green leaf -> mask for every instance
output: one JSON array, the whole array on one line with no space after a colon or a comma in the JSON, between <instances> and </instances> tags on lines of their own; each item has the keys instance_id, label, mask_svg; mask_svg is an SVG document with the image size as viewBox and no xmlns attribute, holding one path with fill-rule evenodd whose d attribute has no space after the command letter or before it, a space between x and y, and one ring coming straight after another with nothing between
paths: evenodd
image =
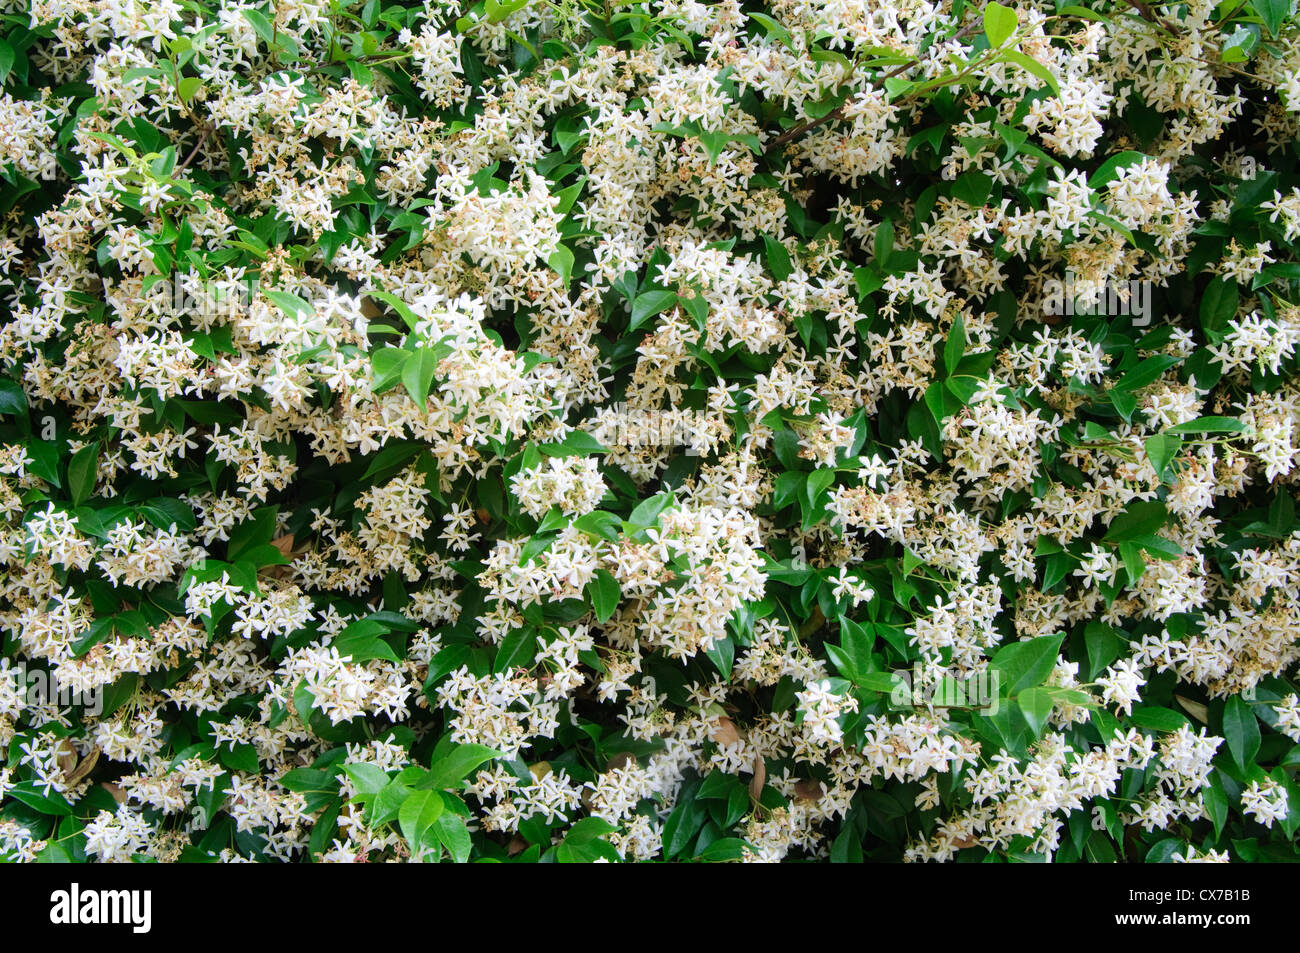
<instances>
[{"instance_id":1,"label":"green leaf","mask_svg":"<svg viewBox=\"0 0 1300 953\"><path fill-rule=\"evenodd\" d=\"M758 12L749 12L747 17L762 25L767 34L776 39L791 50L795 49L793 38L788 29L776 20L766 14Z\"/></svg>"},{"instance_id":2,"label":"green leaf","mask_svg":"<svg viewBox=\"0 0 1300 953\"><path fill-rule=\"evenodd\" d=\"M1261 734L1256 716L1250 704L1238 695L1233 695L1226 703L1223 714L1223 730L1229 751L1235 764L1243 772L1249 771L1261 743Z\"/></svg>"},{"instance_id":3,"label":"green leaf","mask_svg":"<svg viewBox=\"0 0 1300 953\"><path fill-rule=\"evenodd\" d=\"M73 657L80 657L84 655L94 646L103 642L114 634L114 617L101 617L93 620L87 628L73 643Z\"/></svg>"},{"instance_id":4,"label":"green leaf","mask_svg":"<svg viewBox=\"0 0 1300 953\"><path fill-rule=\"evenodd\" d=\"M410 794L412 789L399 777L389 782L375 797L369 812L372 826L379 827L389 823L398 817L402 805Z\"/></svg>"},{"instance_id":5,"label":"green leaf","mask_svg":"<svg viewBox=\"0 0 1300 953\"><path fill-rule=\"evenodd\" d=\"M383 302L393 309L403 321L410 331L414 331L419 323L419 318L402 299L395 295L387 292L371 290L366 293L368 297Z\"/></svg>"},{"instance_id":6,"label":"green leaf","mask_svg":"<svg viewBox=\"0 0 1300 953\"><path fill-rule=\"evenodd\" d=\"M943 360L947 373L951 375L959 365L967 344L963 319L959 313L955 319L944 348Z\"/></svg>"},{"instance_id":7,"label":"green leaf","mask_svg":"<svg viewBox=\"0 0 1300 953\"><path fill-rule=\"evenodd\" d=\"M410 351L389 346L371 353L371 364L373 375L371 386L372 391L377 394L382 393L394 386L402 379L402 369L411 355Z\"/></svg>"},{"instance_id":8,"label":"green leaf","mask_svg":"<svg viewBox=\"0 0 1300 953\"><path fill-rule=\"evenodd\" d=\"M587 183L585 175L573 184L555 193L558 200L555 210L557 214L566 214L575 203ZM569 252L570 264L572 264L572 251L565 246L560 246ZM565 273L567 282L567 276L572 271ZM573 136L574 141L579 137ZM554 262L551 267L555 267Z\"/></svg>"},{"instance_id":9,"label":"green leaf","mask_svg":"<svg viewBox=\"0 0 1300 953\"><path fill-rule=\"evenodd\" d=\"M411 793L402 804L398 814L398 822L403 835L414 850L424 839L425 834L444 812L444 803L440 793L432 790L416 790Z\"/></svg>"},{"instance_id":10,"label":"green leaf","mask_svg":"<svg viewBox=\"0 0 1300 953\"><path fill-rule=\"evenodd\" d=\"M773 508L778 511L795 502L801 497L808 474L804 471L792 470L787 470L779 474L775 482L772 504Z\"/></svg>"},{"instance_id":11,"label":"green leaf","mask_svg":"<svg viewBox=\"0 0 1300 953\"><path fill-rule=\"evenodd\" d=\"M889 259L894 248L895 229L893 221L887 218L881 222L877 229L874 240L874 257L882 270L887 268Z\"/></svg>"},{"instance_id":12,"label":"green leaf","mask_svg":"<svg viewBox=\"0 0 1300 953\"><path fill-rule=\"evenodd\" d=\"M1204 433L1246 433L1248 429L1244 423L1235 418L1220 416L1204 416L1168 428L1164 433L1169 434Z\"/></svg>"},{"instance_id":13,"label":"green leaf","mask_svg":"<svg viewBox=\"0 0 1300 953\"><path fill-rule=\"evenodd\" d=\"M1155 706L1138 706L1133 709L1129 720L1137 726L1160 732L1172 732L1177 730L1188 723L1187 718L1178 712L1171 709Z\"/></svg>"},{"instance_id":14,"label":"green leaf","mask_svg":"<svg viewBox=\"0 0 1300 953\"><path fill-rule=\"evenodd\" d=\"M1055 666L1063 635L1039 637L1002 646L993 657L988 669L998 673L1000 680L1000 690L1004 690L1006 695L1014 697L1024 690L1042 684Z\"/></svg>"},{"instance_id":15,"label":"green leaf","mask_svg":"<svg viewBox=\"0 0 1300 953\"><path fill-rule=\"evenodd\" d=\"M455 813L445 811L437 817L431 828L456 863L466 863L472 850L472 839L463 819Z\"/></svg>"},{"instance_id":16,"label":"green leaf","mask_svg":"<svg viewBox=\"0 0 1300 953\"><path fill-rule=\"evenodd\" d=\"M1174 837L1166 837L1154 844L1146 853L1143 862L1148 864L1157 863L1172 863L1173 855L1180 852L1186 853L1188 846Z\"/></svg>"},{"instance_id":17,"label":"green leaf","mask_svg":"<svg viewBox=\"0 0 1300 953\"><path fill-rule=\"evenodd\" d=\"M1201 787L1201 793L1206 812L1214 825L1216 839L1221 836L1223 827L1228 817L1229 811L1229 804L1227 796L1223 788L1219 772L1216 770L1211 774L1210 783Z\"/></svg>"},{"instance_id":18,"label":"green leaf","mask_svg":"<svg viewBox=\"0 0 1300 953\"><path fill-rule=\"evenodd\" d=\"M491 759L504 756L500 752L479 744L455 745L447 755L431 765L428 777L419 784L421 788L447 789L459 786L466 776Z\"/></svg>"},{"instance_id":19,"label":"green leaf","mask_svg":"<svg viewBox=\"0 0 1300 953\"><path fill-rule=\"evenodd\" d=\"M1253 24L1242 24L1228 36L1226 40L1222 41L1221 52L1221 62L1226 63L1240 63L1249 60L1258 43L1262 32Z\"/></svg>"},{"instance_id":20,"label":"green leaf","mask_svg":"<svg viewBox=\"0 0 1300 953\"><path fill-rule=\"evenodd\" d=\"M1138 247L1137 240L1133 231L1114 218L1094 209L1087 213L1087 217L1101 222L1123 237L1130 246Z\"/></svg>"},{"instance_id":21,"label":"green leaf","mask_svg":"<svg viewBox=\"0 0 1300 953\"><path fill-rule=\"evenodd\" d=\"M615 832L619 828L599 817L586 817L574 823L565 836L565 841L575 846L587 843L603 835Z\"/></svg>"},{"instance_id":22,"label":"green leaf","mask_svg":"<svg viewBox=\"0 0 1300 953\"><path fill-rule=\"evenodd\" d=\"M730 679L734 662L735 643L729 635L712 641L705 650L705 654L715 666L724 679Z\"/></svg>"},{"instance_id":23,"label":"green leaf","mask_svg":"<svg viewBox=\"0 0 1300 953\"><path fill-rule=\"evenodd\" d=\"M871 655L873 647L873 638L863 626L845 617L840 617L840 644L837 646L829 642L825 643L825 647L832 660L843 675L856 683L861 683L871 667ZM892 681L887 690L893 690Z\"/></svg>"},{"instance_id":24,"label":"green leaf","mask_svg":"<svg viewBox=\"0 0 1300 953\"><path fill-rule=\"evenodd\" d=\"M1126 422L1130 422L1137 405L1137 398L1127 392L1116 389L1111 392L1109 396L1115 409Z\"/></svg>"},{"instance_id":25,"label":"green leaf","mask_svg":"<svg viewBox=\"0 0 1300 953\"><path fill-rule=\"evenodd\" d=\"M807 52L808 58L815 62L827 62L834 63L848 70L852 68L852 64L844 54L833 50L827 50L819 48L813 48Z\"/></svg>"},{"instance_id":26,"label":"green leaf","mask_svg":"<svg viewBox=\"0 0 1300 953\"><path fill-rule=\"evenodd\" d=\"M348 776L357 792L359 800L368 800L378 795L389 783L390 779L387 773L374 764L365 762L355 764L343 765L343 771Z\"/></svg>"},{"instance_id":27,"label":"green leaf","mask_svg":"<svg viewBox=\"0 0 1300 953\"><path fill-rule=\"evenodd\" d=\"M590 434L581 430L573 430L568 433L563 440L557 443L537 444L537 449L543 454L554 457L585 456L609 452L606 448Z\"/></svg>"},{"instance_id":28,"label":"green leaf","mask_svg":"<svg viewBox=\"0 0 1300 953\"><path fill-rule=\"evenodd\" d=\"M1091 621L1085 628L1085 643L1089 666L1088 679L1094 679L1118 658L1121 648L1120 640L1112 628L1098 621Z\"/></svg>"},{"instance_id":29,"label":"green leaf","mask_svg":"<svg viewBox=\"0 0 1300 953\"><path fill-rule=\"evenodd\" d=\"M1101 13L1079 5L1068 5L1057 10L1058 16L1067 17L1080 17L1098 22L1107 23L1111 22L1110 18Z\"/></svg>"},{"instance_id":30,"label":"green leaf","mask_svg":"<svg viewBox=\"0 0 1300 953\"><path fill-rule=\"evenodd\" d=\"M976 171L968 171L958 176L952 187L952 196L975 208L983 207L987 202L992 191L993 181L991 177L984 173Z\"/></svg>"},{"instance_id":31,"label":"green leaf","mask_svg":"<svg viewBox=\"0 0 1300 953\"><path fill-rule=\"evenodd\" d=\"M597 510L584 515L573 522L574 527L594 538L613 542L618 540L620 519L609 511Z\"/></svg>"},{"instance_id":32,"label":"green leaf","mask_svg":"<svg viewBox=\"0 0 1300 953\"><path fill-rule=\"evenodd\" d=\"M1019 50L1012 49L1002 52L1001 59L1016 64L1044 82L1054 95L1060 95L1060 86L1054 74L1045 66L1037 60Z\"/></svg>"},{"instance_id":33,"label":"green leaf","mask_svg":"<svg viewBox=\"0 0 1300 953\"><path fill-rule=\"evenodd\" d=\"M68 468L69 489L73 506L80 506L92 495L95 487L100 449L98 443L92 443L76 452L69 461Z\"/></svg>"},{"instance_id":34,"label":"green leaf","mask_svg":"<svg viewBox=\"0 0 1300 953\"><path fill-rule=\"evenodd\" d=\"M574 844L566 839L555 848L554 858L557 863L581 863L588 864L598 862L602 860L614 863L620 860L617 850L605 840L595 839L579 844Z\"/></svg>"},{"instance_id":35,"label":"green leaf","mask_svg":"<svg viewBox=\"0 0 1300 953\"><path fill-rule=\"evenodd\" d=\"M275 31L264 13L258 10L245 8L241 12L261 39L270 46L274 44Z\"/></svg>"},{"instance_id":36,"label":"green leaf","mask_svg":"<svg viewBox=\"0 0 1300 953\"><path fill-rule=\"evenodd\" d=\"M777 282L784 281L793 271L793 266L787 249L778 241L765 233L763 237L766 259L769 271Z\"/></svg>"},{"instance_id":37,"label":"green leaf","mask_svg":"<svg viewBox=\"0 0 1300 953\"><path fill-rule=\"evenodd\" d=\"M134 697L139 687L140 678L137 674L131 673L121 677L109 686L101 690L103 698L101 716L106 718L115 712Z\"/></svg>"},{"instance_id":38,"label":"green leaf","mask_svg":"<svg viewBox=\"0 0 1300 953\"><path fill-rule=\"evenodd\" d=\"M511 631L503 640L497 651L492 672L499 674L516 667L528 667L534 660L537 639L535 631L531 627L523 626Z\"/></svg>"},{"instance_id":39,"label":"green leaf","mask_svg":"<svg viewBox=\"0 0 1300 953\"><path fill-rule=\"evenodd\" d=\"M609 620L617 608L622 596L621 588L617 580L608 570L602 568L597 570L596 575L587 585L586 590L598 622L603 624Z\"/></svg>"},{"instance_id":40,"label":"green leaf","mask_svg":"<svg viewBox=\"0 0 1300 953\"><path fill-rule=\"evenodd\" d=\"M218 759L225 767L252 775L258 774L260 770L260 764L255 747L250 744L238 744L230 748L223 746L217 750Z\"/></svg>"},{"instance_id":41,"label":"green leaf","mask_svg":"<svg viewBox=\"0 0 1300 953\"><path fill-rule=\"evenodd\" d=\"M653 317L677 303L677 296L676 292L659 289L652 289L637 295L633 303L631 319L628 329L629 333L644 324Z\"/></svg>"},{"instance_id":42,"label":"green leaf","mask_svg":"<svg viewBox=\"0 0 1300 953\"><path fill-rule=\"evenodd\" d=\"M268 544L261 544L242 553L239 560L241 564L247 563L258 569L268 566L279 565L287 565L291 562L278 547Z\"/></svg>"},{"instance_id":43,"label":"green leaf","mask_svg":"<svg viewBox=\"0 0 1300 953\"><path fill-rule=\"evenodd\" d=\"M951 130L951 126L947 123L940 123L929 127L914 135L909 139L905 147L905 154L910 156L922 146L927 146L937 155L943 155L941 148L945 138ZM968 154L975 154L968 150Z\"/></svg>"},{"instance_id":44,"label":"green leaf","mask_svg":"<svg viewBox=\"0 0 1300 953\"><path fill-rule=\"evenodd\" d=\"M665 491L640 502L633 510L626 521L629 526L639 528L649 528L657 525L659 515L675 503L673 495L670 491Z\"/></svg>"},{"instance_id":45,"label":"green leaf","mask_svg":"<svg viewBox=\"0 0 1300 953\"><path fill-rule=\"evenodd\" d=\"M434 374L441 358L436 349L425 345L416 347L402 367L401 380L408 394L422 410L426 410L426 400Z\"/></svg>"},{"instance_id":46,"label":"green leaf","mask_svg":"<svg viewBox=\"0 0 1300 953\"><path fill-rule=\"evenodd\" d=\"M266 506L253 511L250 517L238 525L230 532L227 544L227 562L236 562L242 554L261 544L268 543L274 538L277 527L278 506Z\"/></svg>"},{"instance_id":47,"label":"green leaf","mask_svg":"<svg viewBox=\"0 0 1300 953\"><path fill-rule=\"evenodd\" d=\"M178 95L182 102L187 103L192 100L202 85L202 79L198 77L182 77L177 85Z\"/></svg>"},{"instance_id":48,"label":"green leaf","mask_svg":"<svg viewBox=\"0 0 1300 953\"><path fill-rule=\"evenodd\" d=\"M420 442L399 440L401 441L389 441L370 461L361 479L367 482L371 477L386 471L400 469L419 455L424 446Z\"/></svg>"},{"instance_id":49,"label":"green leaf","mask_svg":"<svg viewBox=\"0 0 1300 953\"><path fill-rule=\"evenodd\" d=\"M1267 28L1270 36L1277 37L1283 23L1292 11L1292 0L1251 0L1251 4Z\"/></svg>"},{"instance_id":50,"label":"green leaf","mask_svg":"<svg viewBox=\"0 0 1300 953\"><path fill-rule=\"evenodd\" d=\"M301 793L313 793L332 792L337 793L339 785L330 772L312 768L303 767L292 769L279 778L280 784L290 791Z\"/></svg>"},{"instance_id":51,"label":"green leaf","mask_svg":"<svg viewBox=\"0 0 1300 953\"><path fill-rule=\"evenodd\" d=\"M868 690L890 695L897 689L902 688L906 689L910 688L901 674L894 672L868 672L860 675L855 681L859 686ZM828 650L833 646L827 645Z\"/></svg>"},{"instance_id":52,"label":"green leaf","mask_svg":"<svg viewBox=\"0 0 1300 953\"><path fill-rule=\"evenodd\" d=\"M8 76L14 64L16 56L14 49L8 42L0 39L0 84L2 84Z\"/></svg>"},{"instance_id":53,"label":"green leaf","mask_svg":"<svg viewBox=\"0 0 1300 953\"><path fill-rule=\"evenodd\" d=\"M493 23L500 23L516 12L521 10L528 6L530 0L486 0L485 11L488 22Z\"/></svg>"},{"instance_id":54,"label":"green leaf","mask_svg":"<svg viewBox=\"0 0 1300 953\"><path fill-rule=\"evenodd\" d=\"M1231 319L1235 316L1239 306L1240 291L1236 282L1221 276L1216 276L1209 283L1200 298L1199 315L1201 326L1207 332L1224 330Z\"/></svg>"},{"instance_id":55,"label":"green leaf","mask_svg":"<svg viewBox=\"0 0 1300 953\"><path fill-rule=\"evenodd\" d=\"M1019 693L1016 702L1030 727L1035 739L1041 737L1054 706L1054 698L1049 689L1039 687L1031 687Z\"/></svg>"},{"instance_id":56,"label":"green leaf","mask_svg":"<svg viewBox=\"0 0 1300 953\"><path fill-rule=\"evenodd\" d=\"M1153 534L1166 523L1168 512L1164 504L1158 501L1139 501L1130 504L1125 511L1113 519L1104 537L1105 541L1117 543L1137 539Z\"/></svg>"},{"instance_id":57,"label":"green leaf","mask_svg":"<svg viewBox=\"0 0 1300 953\"><path fill-rule=\"evenodd\" d=\"M313 825L308 847L309 851L313 858L317 857L328 848L337 830L337 818L343 805L341 799L329 805Z\"/></svg>"},{"instance_id":58,"label":"green leaf","mask_svg":"<svg viewBox=\"0 0 1300 953\"><path fill-rule=\"evenodd\" d=\"M1145 568L1145 562L1142 555L1142 550L1138 543L1129 541L1119 543L1118 550L1128 575L1128 582L1130 586L1134 585L1143 575Z\"/></svg>"},{"instance_id":59,"label":"green leaf","mask_svg":"<svg viewBox=\"0 0 1300 953\"><path fill-rule=\"evenodd\" d=\"M804 484L801 502L805 518L804 522L805 526L811 525L819 519L824 509L824 505L821 501L822 496L835 481L835 470L828 468L819 468L809 474Z\"/></svg>"},{"instance_id":60,"label":"green leaf","mask_svg":"<svg viewBox=\"0 0 1300 953\"><path fill-rule=\"evenodd\" d=\"M1127 392L1135 391L1156 381L1170 368L1179 363L1181 359L1170 355L1155 355L1144 360L1136 367L1124 375L1115 386L1115 390Z\"/></svg>"},{"instance_id":61,"label":"green leaf","mask_svg":"<svg viewBox=\"0 0 1300 953\"><path fill-rule=\"evenodd\" d=\"M1121 152L1111 157L1101 164L1088 180L1089 188L1096 190L1117 176L1118 169L1144 160L1147 156L1140 152L1130 150Z\"/></svg>"},{"instance_id":62,"label":"green leaf","mask_svg":"<svg viewBox=\"0 0 1300 953\"><path fill-rule=\"evenodd\" d=\"M567 245L559 244L547 259L548 264L561 278L563 285L567 287L570 280L575 259L573 251Z\"/></svg>"},{"instance_id":63,"label":"green leaf","mask_svg":"<svg viewBox=\"0 0 1300 953\"><path fill-rule=\"evenodd\" d=\"M38 788L34 782L24 781L13 786L8 792L8 796L45 815L64 816L73 814L73 807L64 796L51 789L45 794L45 788Z\"/></svg>"},{"instance_id":64,"label":"green leaf","mask_svg":"<svg viewBox=\"0 0 1300 953\"><path fill-rule=\"evenodd\" d=\"M984 10L983 19L984 31L991 47L995 48L1000 46L1015 33L1018 23L1018 18L1015 11L993 0L989 1Z\"/></svg>"},{"instance_id":65,"label":"green leaf","mask_svg":"<svg viewBox=\"0 0 1300 953\"><path fill-rule=\"evenodd\" d=\"M723 862L741 860L745 855L746 842L738 838L720 838L712 842L697 856L701 860L707 862Z\"/></svg>"},{"instance_id":66,"label":"green leaf","mask_svg":"<svg viewBox=\"0 0 1300 953\"><path fill-rule=\"evenodd\" d=\"M0 379L0 415L21 415L27 412L28 406L25 394L19 382L7 379Z\"/></svg>"},{"instance_id":67,"label":"green leaf","mask_svg":"<svg viewBox=\"0 0 1300 953\"><path fill-rule=\"evenodd\" d=\"M26 444L26 453L30 460L27 466L28 473L37 477L57 488L62 488L62 482L59 474L60 464L60 450L54 442L42 440L28 440Z\"/></svg>"},{"instance_id":68,"label":"green leaf","mask_svg":"<svg viewBox=\"0 0 1300 953\"><path fill-rule=\"evenodd\" d=\"M1049 556L1045 563L1044 576L1041 587L1044 592L1051 591L1076 568L1077 562L1068 555L1062 553Z\"/></svg>"},{"instance_id":69,"label":"green leaf","mask_svg":"<svg viewBox=\"0 0 1300 953\"><path fill-rule=\"evenodd\" d=\"M854 280L858 298L862 299L883 287L883 278L872 269L865 267L856 267L854 271Z\"/></svg>"},{"instance_id":70,"label":"green leaf","mask_svg":"<svg viewBox=\"0 0 1300 953\"><path fill-rule=\"evenodd\" d=\"M1160 433L1147 438L1144 443L1145 450L1154 470L1162 482L1168 482L1168 472L1172 463L1182 447L1182 440L1179 436L1166 433Z\"/></svg>"},{"instance_id":71,"label":"green leaf","mask_svg":"<svg viewBox=\"0 0 1300 953\"><path fill-rule=\"evenodd\" d=\"M707 810L704 803L695 799L695 791L689 788L684 788L673 811L669 815L662 832L662 841L665 857L670 860L684 852L694 839L707 817Z\"/></svg>"},{"instance_id":72,"label":"green leaf","mask_svg":"<svg viewBox=\"0 0 1300 953\"><path fill-rule=\"evenodd\" d=\"M368 620L359 620L350 624L335 637L333 644L340 656L350 658L352 662L358 664L377 659L383 659L394 662L401 661L391 646L377 635L375 629L376 623L368 623ZM387 631L385 627L379 626L379 631Z\"/></svg>"},{"instance_id":73,"label":"green leaf","mask_svg":"<svg viewBox=\"0 0 1300 953\"><path fill-rule=\"evenodd\" d=\"M186 533L193 531L196 525L196 520L189 505L179 499L157 498L136 506L137 513L152 525L160 529L169 530L174 526L179 532ZM231 541L236 538L232 532Z\"/></svg>"},{"instance_id":74,"label":"green leaf","mask_svg":"<svg viewBox=\"0 0 1300 953\"><path fill-rule=\"evenodd\" d=\"M1139 536L1134 542L1142 547L1145 552L1158 558L1170 559L1175 558L1183 554L1182 548L1177 544L1156 535Z\"/></svg>"}]
</instances>

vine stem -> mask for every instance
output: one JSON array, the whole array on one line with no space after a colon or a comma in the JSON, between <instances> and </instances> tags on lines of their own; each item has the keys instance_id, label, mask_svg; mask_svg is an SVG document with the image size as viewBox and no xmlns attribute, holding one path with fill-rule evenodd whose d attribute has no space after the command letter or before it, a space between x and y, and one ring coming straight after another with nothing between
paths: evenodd
<instances>
[{"instance_id":1,"label":"vine stem","mask_svg":"<svg viewBox=\"0 0 1300 953\"><path fill-rule=\"evenodd\" d=\"M176 168L177 172L184 169L194 160L198 153L209 137L212 130L212 126L206 126L202 131L200 137L191 150L179 164Z\"/></svg>"}]
</instances>

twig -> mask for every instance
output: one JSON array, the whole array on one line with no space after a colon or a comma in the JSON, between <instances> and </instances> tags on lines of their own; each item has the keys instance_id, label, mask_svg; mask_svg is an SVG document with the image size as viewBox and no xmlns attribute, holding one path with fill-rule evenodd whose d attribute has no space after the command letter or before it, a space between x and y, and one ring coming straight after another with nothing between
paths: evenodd
<instances>
[{"instance_id":1,"label":"twig","mask_svg":"<svg viewBox=\"0 0 1300 953\"><path fill-rule=\"evenodd\" d=\"M763 151L768 152L781 147L793 140L820 126L842 117L848 100L836 107L820 118L804 122L792 127L772 140ZM890 71L873 84L878 86L891 79L917 66L920 62L919 58L914 58ZM963 28L950 39L957 40L978 31L981 26L977 23L972 23Z\"/></svg>"},{"instance_id":2,"label":"twig","mask_svg":"<svg viewBox=\"0 0 1300 953\"><path fill-rule=\"evenodd\" d=\"M212 130L212 126L206 126L203 130L200 137L192 149L188 154L178 165L175 170L178 172L186 168L194 159L207 140Z\"/></svg>"}]
</instances>

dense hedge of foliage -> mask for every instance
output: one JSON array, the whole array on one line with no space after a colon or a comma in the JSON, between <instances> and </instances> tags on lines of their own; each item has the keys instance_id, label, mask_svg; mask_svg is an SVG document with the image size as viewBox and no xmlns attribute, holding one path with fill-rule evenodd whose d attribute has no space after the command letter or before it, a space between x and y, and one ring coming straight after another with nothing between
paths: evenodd
<instances>
[{"instance_id":1,"label":"dense hedge of foliage","mask_svg":"<svg viewBox=\"0 0 1300 953\"><path fill-rule=\"evenodd\" d=\"M34 0L5 4L0 31L0 288L0 857L22 860L1295 860L1300 756L1300 530L1292 497L1300 461L1300 31L1291 0L1024 2L900 0L386 2L382 0Z\"/></svg>"}]
</instances>

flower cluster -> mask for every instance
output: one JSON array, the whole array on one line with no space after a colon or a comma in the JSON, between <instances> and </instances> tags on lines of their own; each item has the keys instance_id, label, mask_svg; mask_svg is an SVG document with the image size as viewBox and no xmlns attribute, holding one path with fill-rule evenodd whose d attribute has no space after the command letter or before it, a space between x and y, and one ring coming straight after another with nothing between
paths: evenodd
<instances>
[{"instance_id":1,"label":"flower cluster","mask_svg":"<svg viewBox=\"0 0 1300 953\"><path fill-rule=\"evenodd\" d=\"M1295 860L1300 752L1300 164L1300 22L1284 4L896 0L410 2L34 0L6 6L0 49L0 859L26 861L852 860Z\"/></svg>"}]
</instances>

